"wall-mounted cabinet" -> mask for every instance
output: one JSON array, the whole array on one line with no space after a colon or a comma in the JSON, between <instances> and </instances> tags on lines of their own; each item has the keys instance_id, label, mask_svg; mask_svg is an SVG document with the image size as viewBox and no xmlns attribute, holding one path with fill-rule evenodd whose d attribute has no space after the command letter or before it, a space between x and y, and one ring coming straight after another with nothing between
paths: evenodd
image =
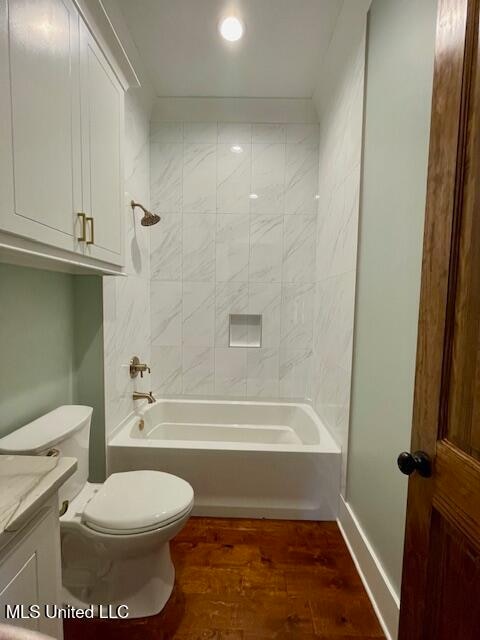
<instances>
[{"instance_id":1,"label":"wall-mounted cabinet","mask_svg":"<svg viewBox=\"0 0 480 640\"><path fill-rule=\"evenodd\" d=\"M13 238L24 238L95 261L102 261L118 267L123 266L122 235L124 210L122 153L124 89L72 0L0 0L0 232L7 232Z\"/></svg>"}]
</instances>

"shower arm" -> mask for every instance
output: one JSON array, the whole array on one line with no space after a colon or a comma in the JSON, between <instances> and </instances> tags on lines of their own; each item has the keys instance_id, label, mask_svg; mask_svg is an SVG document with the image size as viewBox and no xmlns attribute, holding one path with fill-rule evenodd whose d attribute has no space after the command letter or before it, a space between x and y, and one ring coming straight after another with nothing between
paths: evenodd
<instances>
[{"instance_id":1,"label":"shower arm","mask_svg":"<svg viewBox=\"0 0 480 640\"><path fill-rule=\"evenodd\" d=\"M137 207L141 208L141 210L147 215L151 213L143 206L143 205L132 200L131 203L132 210L133 210Z\"/></svg>"}]
</instances>

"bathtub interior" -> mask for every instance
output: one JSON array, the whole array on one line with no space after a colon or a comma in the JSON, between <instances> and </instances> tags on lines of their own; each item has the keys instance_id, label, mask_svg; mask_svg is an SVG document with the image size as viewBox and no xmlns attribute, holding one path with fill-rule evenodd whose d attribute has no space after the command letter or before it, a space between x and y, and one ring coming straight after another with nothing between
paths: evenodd
<instances>
[{"instance_id":1,"label":"bathtub interior","mask_svg":"<svg viewBox=\"0 0 480 640\"><path fill-rule=\"evenodd\" d=\"M176 441L189 442L197 440L203 442L220 442L241 444L246 442L250 443L278 445L302 445L301 441L293 429L285 426L275 426L263 427L259 425L233 425L174 423L161 423L147 432L132 429L132 438L136 437L166 441Z\"/></svg>"},{"instance_id":2,"label":"bathtub interior","mask_svg":"<svg viewBox=\"0 0 480 640\"><path fill-rule=\"evenodd\" d=\"M140 420L132 420L128 435L133 440L152 440L164 442L220 442L236 444L295 446L320 447L324 450L335 452L339 449L310 406L302 404L280 403L264 403L225 401L177 400L163 399L143 409L140 413Z\"/></svg>"}]
</instances>

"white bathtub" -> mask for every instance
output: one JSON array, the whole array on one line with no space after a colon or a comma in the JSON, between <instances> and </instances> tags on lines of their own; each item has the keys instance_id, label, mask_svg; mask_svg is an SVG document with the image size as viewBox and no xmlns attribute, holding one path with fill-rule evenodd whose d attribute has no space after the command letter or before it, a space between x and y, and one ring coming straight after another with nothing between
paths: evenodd
<instances>
[{"instance_id":1,"label":"white bathtub","mask_svg":"<svg viewBox=\"0 0 480 640\"><path fill-rule=\"evenodd\" d=\"M108 445L109 472L143 469L156 469L177 475L189 481L195 490L195 515L330 520L336 518L340 484L340 450L311 407L305 404L238 401L180 400L165 399L148 406L115 433Z\"/></svg>"}]
</instances>

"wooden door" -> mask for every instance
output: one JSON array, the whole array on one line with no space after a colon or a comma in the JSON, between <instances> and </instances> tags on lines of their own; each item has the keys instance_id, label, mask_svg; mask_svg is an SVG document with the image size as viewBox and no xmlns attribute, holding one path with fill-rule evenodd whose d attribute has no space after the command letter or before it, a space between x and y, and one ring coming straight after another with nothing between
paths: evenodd
<instances>
[{"instance_id":1,"label":"wooden door","mask_svg":"<svg viewBox=\"0 0 480 640\"><path fill-rule=\"evenodd\" d=\"M81 176L79 67L78 12L72 0L0 0L0 178L0 229L72 251L76 246L77 213L81 210Z\"/></svg>"},{"instance_id":2,"label":"wooden door","mask_svg":"<svg viewBox=\"0 0 480 640\"><path fill-rule=\"evenodd\" d=\"M409 487L399 636L401 640L480 639L480 105L479 0L439 0L426 213L412 440L412 451L424 451L432 460L431 478L413 472L409 480Z\"/></svg>"},{"instance_id":3,"label":"wooden door","mask_svg":"<svg viewBox=\"0 0 480 640\"><path fill-rule=\"evenodd\" d=\"M123 190L123 125L124 93L120 84L103 53L85 24L81 23L81 85L82 107L82 151L83 173L83 207L88 217L86 255L118 265L123 266L122 233L126 213Z\"/></svg>"}]
</instances>

